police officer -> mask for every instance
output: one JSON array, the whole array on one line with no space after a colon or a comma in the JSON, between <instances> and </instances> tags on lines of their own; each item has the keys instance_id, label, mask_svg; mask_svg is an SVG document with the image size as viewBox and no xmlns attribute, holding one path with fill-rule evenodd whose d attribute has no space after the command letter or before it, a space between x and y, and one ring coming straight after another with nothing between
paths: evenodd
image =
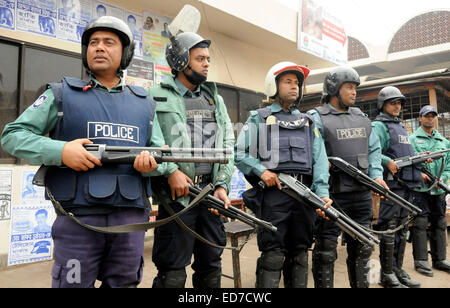
<instances>
[{"instance_id":1,"label":"police officer","mask_svg":"<svg viewBox=\"0 0 450 308\"><path fill-rule=\"evenodd\" d=\"M342 158L370 176L383 186L388 187L383 180L383 170L381 166L381 151L378 138L371 130L371 123L367 116L361 112L359 108L353 107L356 100L356 89L360 82L358 73L352 68L343 66L332 69L324 79L322 101L323 105L308 112L313 116L318 131L324 136L326 150L328 155ZM370 226L372 218L372 197L369 189L361 185L355 180L345 174L330 170L330 191L332 199L336 207L340 208L358 223L366 227ZM330 288L334 286L334 263L337 258L337 239L341 230L331 221L319 219L316 230L312 270L316 287ZM348 255L347 264L349 279L351 287L358 288L368 287L368 262L372 252L371 246L352 239L345 235Z\"/></svg>"},{"instance_id":2,"label":"police officer","mask_svg":"<svg viewBox=\"0 0 450 308\"><path fill-rule=\"evenodd\" d=\"M173 76L166 79L159 85L150 88L149 93L157 103L157 112L166 142L172 147L219 148L234 148L234 134L223 98L218 94L216 84L206 81L210 63L209 47L211 42L192 32L184 32L171 38L166 50L166 59L172 69ZM223 249L211 246L193 237L176 223L172 222L156 229L153 250L153 261L159 270L154 282L154 287L184 287L186 279L186 268L191 262L192 255L194 256L193 269L193 287L198 288L221 288L221 256ZM234 167L234 160L231 156L228 164L190 163L169 163L167 167L168 177L163 180L169 184L171 191L159 190L154 199L159 206L158 220L169 214L163 205L168 206L177 212L188 204L189 183L203 186L212 182L215 187L214 196L224 201L227 207L230 203L227 196ZM226 244L226 235L224 231L223 220L203 206L198 206L181 217L182 221L190 228L209 241L222 246Z\"/></svg>"},{"instance_id":3,"label":"police officer","mask_svg":"<svg viewBox=\"0 0 450 308\"><path fill-rule=\"evenodd\" d=\"M406 130L399 116L406 99L398 88L391 86L386 86L379 93L377 107L380 113L372 123L373 130L379 138L382 151L382 163L384 170L384 178L392 191L406 200L410 200L410 189L422 187L423 183L420 171L417 166L410 166L399 169L393 159L415 155ZM408 228L405 224L409 213L386 199L381 199L378 222L379 230L384 232L403 226L398 232L380 234L380 259L381 267L380 284L386 288L413 287L420 287L420 283L413 281L402 267L406 243L406 239Z\"/></svg>"},{"instance_id":4,"label":"police officer","mask_svg":"<svg viewBox=\"0 0 450 308\"><path fill-rule=\"evenodd\" d=\"M427 228L429 223L430 241L430 248L433 268L445 271L450 273L450 262L446 260L446 209L445 192L436 186L430 187L434 183L426 174L422 174L422 176L425 186L421 188L416 188L413 192L413 203L417 205L422 209L422 213L415 217L411 231L414 262L415 270L424 275L429 276L433 276L433 272L428 262L427 233ZM437 120L437 112L434 107L427 105L422 108L419 113L419 118L420 126L410 137L411 142L416 154L422 153L428 151L433 152L450 148L450 142L435 129ZM450 156L447 152L443 159L436 160L431 163L423 164L423 167L427 169L435 176L440 177L445 184L450 184Z\"/></svg>"},{"instance_id":5,"label":"police officer","mask_svg":"<svg viewBox=\"0 0 450 308\"><path fill-rule=\"evenodd\" d=\"M315 128L311 117L298 111L297 107L302 98L302 87L309 73L309 69L291 62L282 62L275 65L268 71L265 81L265 92L273 103L267 107L252 111L239 136L235 148L235 164L254 185L248 198L256 201L246 202L264 220L271 221L278 229L276 233L261 229L258 230L258 245L261 255L257 262L256 275L256 288L278 288L282 269L285 277L285 287L307 287L308 249L312 244L312 231L316 214L312 208L299 202L280 190L281 186L277 174L281 172L290 174L308 186L330 206L331 202L328 198L328 163L322 138ZM255 187L262 180L266 187L263 191Z\"/></svg>"},{"instance_id":6,"label":"police officer","mask_svg":"<svg viewBox=\"0 0 450 308\"><path fill-rule=\"evenodd\" d=\"M84 149L83 145L95 142L110 145L133 146L161 146L165 144L155 113L155 103L147 98L147 93L143 88L123 85L122 72L129 64L133 56L134 47L132 33L124 22L112 16L103 16L91 22L85 29L82 36L82 62L89 75L89 81L66 77L59 83L54 83L14 122L6 125L2 135L2 146L6 151L31 163L58 166L64 165L69 168L51 168L46 177L46 184L50 192L65 210L75 215L82 223L102 227L148 221L149 204L148 198L151 194L151 187L148 178L143 178L141 172L150 172L157 168L156 160L144 151L135 160L134 165L102 165L98 159ZM52 229L55 262L52 269L53 287L93 287L96 279L102 281L102 287L136 287L142 278L144 231L114 235L99 233L83 228L67 216L62 216L59 211ZM163 173L163 163L158 170ZM76 275L69 272L79 270ZM44 136L50 132L50 138Z\"/></svg>"}]
</instances>

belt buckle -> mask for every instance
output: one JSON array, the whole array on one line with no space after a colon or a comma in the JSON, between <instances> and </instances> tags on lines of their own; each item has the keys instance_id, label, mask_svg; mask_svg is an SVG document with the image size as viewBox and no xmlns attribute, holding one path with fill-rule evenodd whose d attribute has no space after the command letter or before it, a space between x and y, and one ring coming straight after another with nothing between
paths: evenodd
<instances>
[{"instance_id":1,"label":"belt buckle","mask_svg":"<svg viewBox=\"0 0 450 308\"><path fill-rule=\"evenodd\" d=\"M207 178L207 175L201 174L199 175L195 175L194 178L194 184L197 185L204 182Z\"/></svg>"}]
</instances>

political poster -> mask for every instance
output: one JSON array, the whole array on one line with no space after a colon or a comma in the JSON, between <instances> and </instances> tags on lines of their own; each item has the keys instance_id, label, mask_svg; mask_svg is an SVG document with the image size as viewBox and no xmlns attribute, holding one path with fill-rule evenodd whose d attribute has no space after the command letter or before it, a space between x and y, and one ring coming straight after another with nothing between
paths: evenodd
<instances>
[{"instance_id":1,"label":"political poster","mask_svg":"<svg viewBox=\"0 0 450 308\"><path fill-rule=\"evenodd\" d=\"M57 9L57 5L56 0L17 0L16 15L16 25L17 29L22 31L44 35L51 37L56 37Z\"/></svg>"},{"instance_id":2,"label":"political poster","mask_svg":"<svg viewBox=\"0 0 450 308\"><path fill-rule=\"evenodd\" d=\"M15 14L16 0L4 0L0 1L0 27L5 28L11 30L15 30Z\"/></svg>"},{"instance_id":3,"label":"political poster","mask_svg":"<svg viewBox=\"0 0 450 308\"><path fill-rule=\"evenodd\" d=\"M52 259L53 247L53 243L51 233L51 227L56 216L53 205L49 202L33 205L16 205L12 206L12 214L10 226L10 244L8 258L8 266L47 260Z\"/></svg>"},{"instance_id":4,"label":"political poster","mask_svg":"<svg viewBox=\"0 0 450 308\"><path fill-rule=\"evenodd\" d=\"M115 6L103 1L94 1L92 7L92 19L95 19L99 17L107 15L109 16L113 16L118 18L124 20L124 11L122 8Z\"/></svg>"},{"instance_id":5,"label":"political poster","mask_svg":"<svg viewBox=\"0 0 450 308\"><path fill-rule=\"evenodd\" d=\"M140 59L134 58L128 67L124 74L125 84L130 85L140 86L146 88L151 87L154 83L154 65L152 62L148 62Z\"/></svg>"},{"instance_id":6,"label":"political poster","mask_svg":"<svg viewBox=\"0 0 450 308\"><path fill-rule=\"evenodd\" d=\"M84 29L92 18L91 15L92 15L91 0L58 0L58 15L57 38L63 40L79 43L81 42L81 37Z\"/></svg>"},{"instance_id":7,"label":"political poster","mask_svg":"<svg viewBox=\"0 0 450 308\"><path fill-rule=\"evenodd\" d=\"M1 168L0 171L0 221L6 220L10 220L11 216L11 202L12 186L12 182L13 168Z\"/></svg>"},{"instance_id":8,"label":"political poster","mask_svg":"<svg viewBox=\"0 0 450 308\"><path fill-rule=\"evenodd\" d=\"M339 65L345 65L348 60L348 40L342 22L313 1L311 0L300 0L301 2L298 20L298 37L297 46L298 50L304 51L323 59Z\"/></svg>"},{"instance_id":9,"label":"political poster","mask_svg":"<svg viewBox=\"0 0 450 308\"><path fill-rule=\"evenodd\" d=\"M169 35L167 31L167 27L170 23L170 19L167 17L159 16L145 10L143 13L143 59L150 62L154 62L155 64L164 66L169 67L165 58L165 52L166 46L169 41Z\"/></svg>"},{"instance_id":10,"label":"political poster","mask_svg":"<svg viewBox=\"0 0 450 308\"><path fill-rule=\"evenodd\" d=\"M125 10L124 13L124 21L129 25L130 29L132 32L135 44L134 55L135 59L136 58L142 59L143 57L143 36L142 19L142 15L134 12Z\"/></svg>"}]
</instances>

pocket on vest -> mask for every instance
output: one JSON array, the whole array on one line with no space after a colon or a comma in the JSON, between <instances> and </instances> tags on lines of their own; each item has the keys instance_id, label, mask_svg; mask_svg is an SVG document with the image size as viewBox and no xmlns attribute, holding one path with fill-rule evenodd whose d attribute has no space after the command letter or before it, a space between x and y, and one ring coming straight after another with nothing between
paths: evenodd
<instances>
[{"instance_id":1,"label":"pocket on vest","mask_svg":"<svg viewBox=\"0 0 450 308\"><path fill-rule=\"evenodd\" d=\"M57 201L70 201L74 199L76 194L77 186L77 176L76 171L69 168L49 168L46 177L46 184L51 193Z\"/></svg>"},{"instance_id":2,"label":"pocket on vest","mask_svg":"<svg viewBox=\"0 0 450 308\"><path fill-rule=\"evenodd\" d=\"M367 173L369 167L369 163L368 156L367 154L359 154L357 158L358 164L359 169L366 173Z\"/></svg>"},{"instance_id":3,"label":"pocket on vest","mask_svg":"<svg viewBox=\"0 0 450 308\"><path fill-rule=\"evenodd\" d=\"M142 194L142 184L139 178L129 175L110 175L102 174L100 175L91 175L89 178L87 199L92 202L104 204L113 204L122 198L128 200L137 200Z\"/></svg>"},{"instance_id":4,"label":"pocket on vest","mask_svg":"<svg viewBox=\"0 0 450 308\"><path fill-rule=\"evenodd\" d=\"M290 145L289 138L287 137L280 137L278 140L279 145L278 147L279 161L280 163L287 162L291 160L290 149ZM272 147L272 151L273 153L273 149Z\"/></svg>"},{"instance_id":5,"label":"pocket on vest","mask_svg":"<svg viewBox=\"0 0 450 308\"><path fill-rule=\"evenodd\" d=\"M130 200L135 200L141 196L142 194L142 181L141 179L136 177L137 176L125 175L120 175L116 178L118 179L120 194L121 194L123 198Z\"/></svg>"},{"instance_id":6,"label":"pocket on vest","mask_svg":"<svg viewBox=\"0 0 450 308\"><path fill-rule=\"evenodd\" d=\"M300 137L291 137L289 140L292 153L292 160L299 163L306 164L307 162L307 153L305 147L305 142L304 138Z\"/></svg>"}]
</instances>

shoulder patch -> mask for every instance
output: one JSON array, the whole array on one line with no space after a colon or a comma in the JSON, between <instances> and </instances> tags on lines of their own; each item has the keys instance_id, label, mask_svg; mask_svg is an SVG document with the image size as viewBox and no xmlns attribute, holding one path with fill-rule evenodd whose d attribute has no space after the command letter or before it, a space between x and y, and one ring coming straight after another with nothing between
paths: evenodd
<instances>
[{"instance_id":1,"label":"shoulder patch","mask_svg":"<svg viewBox=\"0 0 450 308\"><path fill-rule=\"evenodd\" d=\"M36 109L40 107L43 102L47 99L47 96L43 94L41 95L40 95L32 105L33 108Z\"/></svg>"}]
</instances>

